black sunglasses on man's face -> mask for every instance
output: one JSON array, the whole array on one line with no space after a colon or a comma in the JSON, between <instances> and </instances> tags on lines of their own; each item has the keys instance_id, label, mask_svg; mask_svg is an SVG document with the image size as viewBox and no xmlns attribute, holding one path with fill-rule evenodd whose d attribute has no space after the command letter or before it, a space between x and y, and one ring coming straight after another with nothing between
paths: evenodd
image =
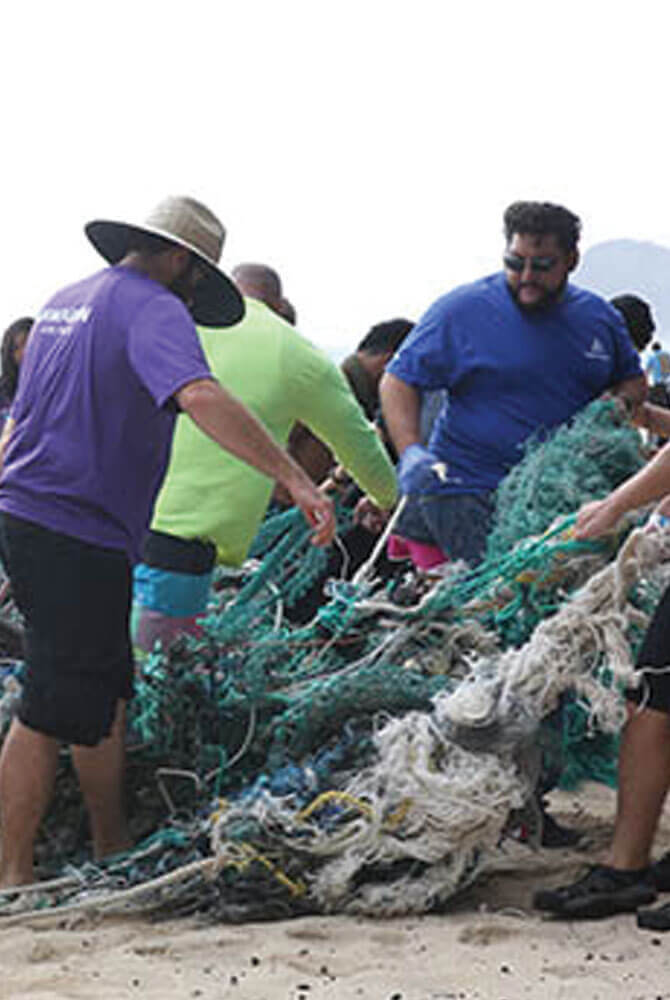
<instances>
[{"instance_id":1,"label":"black sunglasses on man's face","mask_svg":"<svg viewBox=\"0 0 670 1000\"><path fill-rule=\"evenodd\" d=\"M527 261L530 262L531 271L542 272L549 272L555 265L558 258L551 256L539 256L525 257L515 253L508 252L503 255L504 267L516 273L522 273Z\"/></svg>"}]
</instances>

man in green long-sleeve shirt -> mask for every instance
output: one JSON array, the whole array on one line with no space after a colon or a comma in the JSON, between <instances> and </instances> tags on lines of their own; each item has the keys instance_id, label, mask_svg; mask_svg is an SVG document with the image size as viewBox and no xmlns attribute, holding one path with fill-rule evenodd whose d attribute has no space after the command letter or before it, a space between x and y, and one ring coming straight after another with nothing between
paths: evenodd
<instances>
[{"instance_id":1,"label":"man in green long-sleeve shirt","mask_svg":"<svg viewBox=\"0 0 670 1000\"><path fill-rule=\"evenodd\" d=\"M259 418L273 438L283 446L294 423L299 419L332 449L340 463L378 507L387 511L397 499L394 469L371 423L366 418L337 365L276 314L282 300L281 282L275 272L262 265L243 265L232 276L245 296L246 316L239 324L226 330L198 329L204 352L215 376ZM140 648L151 649L158 638L165 647L179 631L196 631L196 620L205 610L214 562L238 567L244 560L268 506L274 482L215 447L205 435L180 416L177 421L169 467L155 506L154 518L144 551L144 562L135 571L134 602L134 640Z\"/></svg>"}]
</instances>

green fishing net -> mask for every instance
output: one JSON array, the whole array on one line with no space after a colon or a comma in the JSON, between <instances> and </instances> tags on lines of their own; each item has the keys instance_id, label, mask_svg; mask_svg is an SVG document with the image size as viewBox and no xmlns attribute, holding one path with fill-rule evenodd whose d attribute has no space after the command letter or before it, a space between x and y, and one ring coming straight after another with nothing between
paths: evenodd
<instances>
[{"instance_id":1,"label":"green fishing net","mask_svg":"<svg viewBox=\"0 0 670 1000\"><path fill-rule=\"evenodd\" d=\"M616 542L577 542L569 533L574 511L586 500L603 496L644 464L639 434L625 422L613 402L596 402L544 441L529 441L523 458L498 490L495 521L484 562L474 570L457 567L441 581L409 580L404 574L385 582L331 581L327 600L309 624L294 626L284 613L298 604L323 573L328 556L311 545L302 515L295 510L269 516L252 548L253 561L242 571L217 570L201 638L181 637L172 647L141 658L129 719L129 780L134 833L144 840L138 858L120 862L129 884L208 852L202 835L214 800L254 798L263 788L288 797L297 809L367 764L374 754L372 735L383 720L416 709L430 712L431 700L441 690L453 689L469 670L470 636L490 651L517 647L616 551ZM613 782L616 740L588 730L586 710L573 700L547 742L547 757L565 785L573 786L585 777ZM83 860L86 841L83 811L67 764L59 775L59 793L46 823L39 855L45 870L56 870L66 858ZM650 614L660 594L657 585L640 586L631 599ZM259 913L243 906L246 874L226 875L230 892L234 884L242 914ZM351 511L338 511L341 531L351 524ZM0 726L11 716L0 700ZM266 865L264 879L277 886ZM641 636L630 635L632 649Z\"/></svg>"}]
</instances>

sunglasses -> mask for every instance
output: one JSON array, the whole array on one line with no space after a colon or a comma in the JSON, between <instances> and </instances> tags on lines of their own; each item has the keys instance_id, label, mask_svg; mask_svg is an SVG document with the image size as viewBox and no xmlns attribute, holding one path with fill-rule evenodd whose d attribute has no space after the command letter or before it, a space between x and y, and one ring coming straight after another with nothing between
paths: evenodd
<instances>
[{"instance_id":1,"label":"sunglasses","mask_svg":"<svg viewBox=\"0 0 670 1000\"><path fill-rule=\"evenodd\" d=\"M516 273L521 273L526 265L526 262L530 262L531 270L537 272L548 272L554 267L557 261L557 257L547 256L541 256L525 257L515 253L506 253L502 256L505 268Z\"/></svg>"}]
</instances>

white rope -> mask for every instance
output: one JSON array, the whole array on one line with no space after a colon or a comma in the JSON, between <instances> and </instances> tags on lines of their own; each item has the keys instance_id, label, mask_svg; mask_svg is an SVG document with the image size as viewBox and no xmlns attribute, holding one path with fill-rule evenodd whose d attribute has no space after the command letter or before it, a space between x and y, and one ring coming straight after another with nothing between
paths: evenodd
<instances>
[{"instance_id":1,"label":"white rope","mask_svg":"<svg viewBox=\"0 0 670 1000\"><path fill-rule=\"evenodd\" d=\"M407 503L407 497L402 495L393 513L389 518L368 560L357 570L352 579L353 585L359 585L366 581L371 570L385 546L388 538L395 526Z\"/></svg>"},{"instance_id":2,"label":"white rope","mask_svg":"<svg viewBox=\"0 0 670 1000\"><path fill-rule=\"evenodd\" d=\"M279 843L300 844L300 850L321 862L311 884L311 894L323 909L382 916L424 912L439 900L444 901L484 871L501 867L500 840L511 809L520 809L533 796L536 774L530 762L536 760L531 740L538 722L556 706L561 693L571 688L588 703L591 718L604 731L617 732L626 715L618 687L637 681L625 633L632 622L643 626L647 619L627 601L631 586L665 560L664 573L668 575L669 544L638 530L631 533L615 560L591 577L552 618L544 620L522 648L500 652L490 649L475 660L467 678L452 694L445 692L435 698L433 713L412 712L389 720L375 735L377 762L351 778L341 793L349 806L337 823L319 824L317 812L301 819L290 799L278 799L266 793L253 803L240 806L239 817L254 818ZM365 868L410 859L427 865L425 872L379 884L359 877ZM224 866L233 846L225 840L226 823L235 820L235 807L213 823L212 848ZM456 733L482 738L484 747L475 752L449 738ZM614 682L608 687L601 678L605 667Z\"/></svg>"}]
</instances>

